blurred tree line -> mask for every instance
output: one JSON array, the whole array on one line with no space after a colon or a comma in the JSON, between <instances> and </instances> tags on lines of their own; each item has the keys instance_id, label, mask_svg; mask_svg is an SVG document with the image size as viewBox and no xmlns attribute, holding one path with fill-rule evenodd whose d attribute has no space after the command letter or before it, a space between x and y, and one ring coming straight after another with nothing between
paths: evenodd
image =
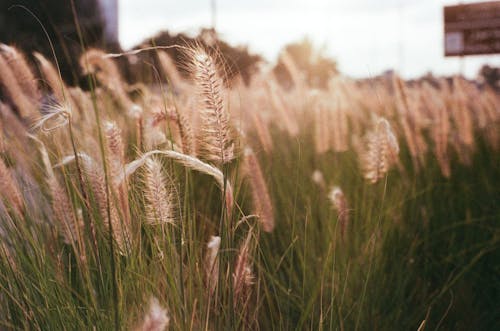
<instances>
[{"instance_id":1,"label":"blurred tree line","mask_svg":"<svg viewBox=\"0 0 500 331\"><path fill-rule=\"evenodd\" d=\"M304 38L303 40L286 45L283 49L276 65L273 70L275 75L282 86L289 89L293 84L293 68L291 71L290 65L294 65L297 70L297 74L301 75L300 79L304 80L310 87L322 89L326 88L331 77L338 74L337 64L336 61L327 55L325 48L315 48L310 39ZM287 57L294 63L287 63Z\"/></svg>"},{"instance_id":2,"label":"blurred tree line","mask_svg":"<svg viewBox=\"0 0 500 331\"><path fill-rule=\"evenodd\" d=\"M202 29L197 36L191 37L183 33L173 34L167 31L160 32L154 36L145 40L132 49L139 49L156 46L181 46L198 45L207 49L208 52L214 54L223 70L228 84L236 78L240 76L245 84L249 83L252 75L258 70L258 65L263 61L262 56L250 53L246 46L231 46L220 38L214 29ZM150 74L153 68L160 68L158 57L154 51L140 53L135 57L129 57L128 64L123 67L123 72L126 72L129 81L139 81L147 83L154 83L155 75ZM180 73L185 76L188 74L185 63L186 59L182 49L178 47L171 47L173 48L163 49L174 61Z\"/></svg>"},{"instance_id":3,"label":"blurred tree line","mask_svg":"<svg viewBox=\"0 0 500 331\"><path fill-rule=\"evenodd\" d=\"M82 48L76 27L74 12L86 45L90 47L98 47L110 50L118 50L118 45L105 40L103 32L104 20L99 10L98 0L80 0L74 1L74 11L70 0L0 0L0 42L18 47L28 54L36 51L53 61L53 57L49 41L43 29L44 27L53 44L59 62L62 75L68 83L75 84L79 83L78 64L78 57L81 53Z\"/></svg>"},{"instance_id":4,"label":"blurred tree line","mask_svg":"<svg viewBox=\"0 0 500 331\"><path fill-rule=\"evenodd\" d=\"M83 50L78 33L80 29L85 47L97 47L109 52L122 52L118 42L106 40L104 33L105 20L100 11L99 0L0 0L0 42L16 46L26 52L31 61L31 52L36 51L53 60L51 48L42 26L46 29L48 35L53 43L63 77L69 85L84 85L85 81L77 62ZM247 85L264 60L260 55L252 54L246 46L233 46L222 40L213 29L202 29L198 35L192 37L186 34L172 34L166 30L138 44L134 49L154 46L189 45L196 44L207 48L216 54L229 84L235 79L241 79ZM316 48L309 38L285 45L272 71L283 88L291 88L297 78L314 88L325 88L332 76L338 74L337 62L327 55L325 48ZM154 68L159 68L156 51L149 51L133 56L117 58L117 63L125 78L131 83L139 82L154 83L157 78ZM478 74L478 81L500 92L500 68L484 65ZM182 75L186 75L183 56L179 48L164 49L173 59ZM294 79L293 75L301 76Z\"/></svg>"},{"instance_id":5,"label":"blurred tree line","mask_svg":"<svg viewBox=\"0 0 500 331\"><path fill-rule=\"evenodd\" d=\"M83 49L78 31L80 31L86 48L97 47L109 52L122 52L118 42L106 40L104 33L105 20L99 5L99 0L0 0L0 42L18 47L25 52L29 60L33 62L32 52L37 51L53 62L53 56L48 37L52 41L63 79L70 85L85 85L86 79L82 77L78 62ZM137 45L134 49L154 46L187 45L197 44L206 47L215 52L229 84L238 76L247 85L263 60L260 55L252 54L246 46L232 46L222 40L213 29L202 29L198 35L192 37L182 33L173 35L167 31L161 32ZM286 45L283 51L291 59L307 83L314 87L325 86L331 74L337 72L335 61L327 57L322 49L316 50L308 39ZM150 51L141 53L136 56L122 57L116 60L121 72L130 83L140 82L153 83L156 76L152 73L153 67L159 68L156 52ZM274 68L274 72L280 83L286 88L291 86L291 74L280 56ZM177 47L165 50L175 62L181 74L186 75L182 52Z\"/></svg>"}]
</instances>

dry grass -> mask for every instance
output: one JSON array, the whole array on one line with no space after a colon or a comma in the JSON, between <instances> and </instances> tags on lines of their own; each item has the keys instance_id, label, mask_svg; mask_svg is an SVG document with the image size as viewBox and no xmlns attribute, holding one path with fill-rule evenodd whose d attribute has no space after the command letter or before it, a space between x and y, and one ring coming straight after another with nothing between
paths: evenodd
<instances>
[{"instance_id":1,"label":"dry grass","mask_svg":"<svg viewBox=\"0 0 500 331\"><path fill-rule=\"evenodd\" d=\"M380 323L378 329L396 325L406 328L440 323L440 299L478 262L498 246L498 227L482 225L499 211L485 201L462 210L459 202L454 217L440 219L441 229L428 221L441 210L430 200L434 180L451 200L463 198L452 193L460 187L465 174L475 173L487 177L498 175L493 167L500 144L500 98L492 91L456 77L451 84L440 80L434 87L426 83L409 85L396 76L393 81L364 84L340 76L333 79L326 90L312 90L288 55L284 63L292 75L293 87L284 90L270 72L257 73L249 86L227 86L213 53L197 46L185 51L192 80L183 79L166 53L159 52L160 62L174 94L164 94L158 86L129 87L111 58L99 50L89 50L79 61L85 73L93 75L99 84L88 91L65 85L51 62L35 53L44 79L40 85L22 53L13 47L0 45L0 83L3 99L0 104L0 218L2 287L0 291L0 329L50 329L67 327L71 319L76 327L104 329L136 326L136 330L193 329L354 329ZM435 268L417 259L418 248L434 257L427 249L447 226L463 229L457 234L480 247L474 251L447 240L446 249L458 252L447 259L463 259L444 281L432 280L425 269L420 276L404 277L402 271L385 276L390 268ZM402 317L373 282L395 287L384 289L396 297L409 295L407 315ZM476 192L496 192L485 179ZM151 294L161 299L151 299L148 311L142 304ZM49 95L56 101L48 106L40 100ZM435 315L421 315L435 306ZM471 235L463 225L475 226ZM399 263L386 262L395 255ZM378 300L387 304L385 313ZM337 245L337 232L343 240Z\"/></svg>"}]
</instances>

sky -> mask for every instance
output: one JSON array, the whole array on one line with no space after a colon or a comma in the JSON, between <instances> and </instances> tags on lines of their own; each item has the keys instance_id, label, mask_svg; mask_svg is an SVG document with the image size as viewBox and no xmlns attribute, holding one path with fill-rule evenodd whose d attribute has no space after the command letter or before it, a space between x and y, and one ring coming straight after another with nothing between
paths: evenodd
<instances>
[{"instance_id":1,"label":"sky","mask_svg":"<svg viewBox=\"0 0 500 331\"><path fill-rule=\"evenodd\" d=\"M467 57L462 60L455 58L445 58L443 54L443 5L458 4L459 0L246 0L216 0L216 29L223 39L234 45L248 45L250 51L263 55L268 61L275 61L283 45L309 37L316 46L325 48L325 52L337 60L341 72L352 77L370 77L392 68L406 78L418 77L430 71L439 75L448 75L462 72L469 77L475 77L482 64L500 66L500 55ZM119 0L119 38L123 47L128 48L164 29L196 35L201 27L209 27L211 23L211 0ZM466 3L479 1L460 1Z\"/></svg>"}]
</instances>

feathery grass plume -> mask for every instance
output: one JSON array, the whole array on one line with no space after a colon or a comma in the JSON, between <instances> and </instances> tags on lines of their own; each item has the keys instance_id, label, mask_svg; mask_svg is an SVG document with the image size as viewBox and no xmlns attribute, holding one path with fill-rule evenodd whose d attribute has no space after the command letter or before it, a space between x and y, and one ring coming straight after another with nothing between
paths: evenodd
<instances>
[{"instance_id":1,"label":"feathery grass plume","mask_svg":"<svg viewBox=\"0 0 500 331\"><path fill-rule=\"evenodd\" d=\"M150 158L145 161L145 169L143 178L144 186L144 195L146 202L146 207L147 221L151 224L175 223L175 218L174 210L175 200L171 188L171 183L167 179L162 172L162 164L158 159Z\"/></svg>"},{"instance_id":2,"label":"feathery grass plume","mask_svg":"<svg viewBox=\"0 0 500 331\"><path fill-rule=\"evenodd\" d=\"M494 151L498 151L500 148L500 131L498 127L500 123L500 100L497 94L490 88L486 88L486 89L482 91L481 98L476 98L482 101L482 105L481 108L483 109L484 115L486 121L486 125L482 128L482 132L486 140L490 146Z\"/></svg>"},{"instance_id":3,"label":"feathery grass plume","mask_svg":"<svg viewBox=\"0 0 500 331\"><path fill-rule=\"evenodd\" d=\"M498 128L498 124L494 125L491 125L487 126L484 130L484 135L490 147L495 151L499 151L500 149L500 129Z\"/></svg>"},{"instance_id":4,"label":"feathery grass plume","mask_svg":"<svg viewBox=\"0 0 500 331\"><path fill-rule=\"evenodd\" d=\"M207 245L207 250L205 258L206 282L206 284L210 297L215 291L218 280L219 274L219 259L218 255L220 247L221 241L221 237L217 236L211 236L210 240Z\"/></svg>"},{"instance_id":5,"label":"feathery grass plume","mask_svg":"<svg viewBox=\"0 0 500 331\"><path fill-rule=\"evenodd\" d=\"M344 240L346 236L347 228L349 225L349 212L347 200L342 190L338 186L334 186L331 190L328 196L334 208L338 213L338 223L340 227L340 231L342 240Z\"/></svg>"},{"instance_id":6,"label":"feathery grass plume","mask_svg":"<svg viewBox=\"0 0 500 331\"><path fill-rule=\"evenodd\" d=\"M233 274L233 283L234 307L240 309L244 312L247 310L251 294L252 286L254 283L255 277L252 270L250 252L250 243L252 231L250 231L241 246L240 246Z\"/></svg>"},{"instance_id":7,"label":"feathery grass plume","mask_svg":"<svg viewBox=\"0 0 500 331\"><path fill-rule=\"evenodd\" d=\"M266 85L267 89L266 90L270 99L272 106L279 116L278 120L282 121L285 129L291 137L296 137L299 132L299 128L296 117L292 112L285 104L281 91L272 80L267 80Z\"/></svg>"},{"instance_id":8,"label":"feathery grass plume","mask_svg":"<svg viewBox=\"0 0 500 331\"><path fill-rule=\"evenodd\" d=\"M118 246L120 254L124 255L128 255L130 249L131 239L129 224L121 221L120 220L119 214L113 199L109 196L109 213L110 217L108 219L108 203L107 190L103 171L93 159L88 155L84 153L78 153L78 156L81 161L84 170L88 178L93 196L96 203L99 214L105 225L105 231L109 231L109 224L111 223L113 233L111 234ZM60 163L56 164L54 167L65 165L75 160L75 155L63 157ZM120 175L119 178L124 178L124 175ZM116 182L116 178L112 178L115 180L114 185Z\"/></svg>"},{"instance_id":9,"label":"feathery grass plume","mask_svg":"<svg viewBox=\"0 0 500 331\"><path fill-rule=\"evenodd\" d=\"M78 123L82 125L87 125L91 117L91 113L93 116L92 107L92 101L86 92L82 91L80 87L70 87L68 89L69 95L71 99L71 104L74 105L73 114L75 120L74 123ZM96 122L92 122L93 125Z\"/></svg>"},{"instance_id":10,"label":"feathery grass plume","mask_svg":"<svg viewBox=\"0 0 500 331\"><path fill-rule=\"evenodd\" d=\"M234 202L233 191L229 180L224 181L223 173L217 168L200 160L195 157L172 150L154 150L145 153L139 158L131 162L126 165L124 175L113 179L118 182L122 181L133 173L146 162L147 159L154 155L162 155L175 161L190 169L195 170L213 177L221 190L223 192L225 187L225 196L226 206L228 210L232 209Z\"/></svg>"},{"instance_id":11,"label":"feathery grass plume","mask_svg":"<svg viewBox=\"0 0 500 331\"><path fill-rule=\"evenodd\" d=\"M31 129L33 130L40 129L45 132L53 131L58 128L66 126L69 122L71 118L72 114L72 109L70 105L66 103L56 102L52 104L48 104L43 107L43 114L36 119Z\"/></svg>"},{"instance_id":12,"label":"feathery grass plume","mask_svg":"<svg viewBox=\"0 0 500 331\"><path fill-rule=\"evenodd\" d=\"M157 54L159 62L164 74L168 79L169 83L171 84L174 91L182 91L187 87L185 82L179 73L175 64L171 57L164 51L158 51Z\"/></svg>"},{"instance_id":13,"label":"feathery grass plume","mask_svg":"<svg viewBox=\"0 0 500 331\"><path fill-rule=\"evenodd\" d=\"M14 113L12 109L7 105L0 101L0 122L2 122L3 127L4 139L8 137L15 137L15 139L11 139L7 145L6 140L4 140L3 151L13 151L17 152L17 157L22 157L25 153L19 153L21 148L17 148L18 145L22 146L26 146L27 142L26 134L28 129Z\"/></svg>"},{"instance_id":14,"label":"feathery grass plume","mask_svg":"<svg viewBox=\"0 0 500 331\"><path fill-rule=\"evenodd\" d=\"M82 229L78 223L73 212L72 206L65 189L60 185L54 172L45 146L37 137L30 135L33 140L39 144L39 148L44 166L46 171L46 182L52 195L52 207L55 217L59 224L65 243L71 244L77 241L79 245L83 245L83 242L80 236Z\"/></svg>"},{"instance_id":15,"label":"feathery grass plume","mask_svg":"<svg viewBox=\"0 0 500 331\"><path fill-rule=\"evenodd\" d=\"M24 55L17 48L3 44L0 44L0 51L4 57L7 61L19 84L25 95L29 97L35 105L39 101L41 96L38 87L36 79Z\"/></svg>"},{"instance_id":16,"label":"feathery grass plume","mask_svg":"<svg viewBox=\"0 0 500 331\"><path fill-rule=\"evenodd\" d=\"M322 154L328 151L330 147L329 140L330 132L330 126L329 113L325 106L321 102L317 101L314 110L314 117L315 121L314 130L314 138L316 153L318 154Z\"/></svg>"},{"instance_id":17,"label":"feathery grass plume","mask_svg":"<svg viewBox=\"0 0 500 331\"><path fill-rule=\"evenodd\" d=\"M194 135L188 118L183 113L179 111L177 107L175 107L177 115L177 123L179 131L181 137L182 149L183 153L189 155L196 156Z\"/></svg>"},{"instance_id":18,"label":"feathery grass plume","mask_svg":"<svg viewBox=\"0 0 500 331\"><path fill-rule=\"evenodd\" d=\"M2 158L0 158L0 197L7 203L7 207L11 208L14 213L18 216L22 216L25 207L23 198L20 190L9 168L5 164Z\"/></svg>"},{"instance_id":19,"label":"feathery grass plume","mask_svg":"<svg viewBox=\"0 0 500 331\"><path fill-rule=\"evenodd\" d=\"M15 106L17 111L22 118L28 119L34 116L38 113L37 108L37 102L28 98L24 93L15 76L7 62L1 55L0 57L0 86L7 97L10 99L11 103Z\"/></svg>"},{"instance_id":20,"label":"feathery grass plume","mask_svg":"<svg viewBox=\"0 0 500 331\"><path fill-rule=\"evenodd\" d=\"M450 133L450 122L447 109L442 97L439 96L436 91L427 85L423 87L424 100L432 116L431 137L434 143L434 153L438 162L441 172L446 178L449 178L451 174L450 162L448 148L448 141Z\"/></svg>"},{"instance_id":21,"label":"feathery grass plume","mask_svg":"<svg viewBox=\"0 0 500 331\"><path fill-rule=\"evenodd\" d=\"M500 120L500 99L496 92L490 88L486 88L483 92L482 95L485 106L485 110L486 116L489 122L493 122L498 123Z\"/></svg>"},{"instance_id":22,"label":"feathery grass plume","mask_svg":"<svg viewBox=\"0 0 500 331\"><path fill-rule=\"evenodd\" d=\"M66 102L65 97L68 96L66 87L61 77L58 73L54 66L41 54L35 51L33 54L40 66L43 75L45 80L57 99L61 103Z\"/></svg>"},{"instance_id":23,"label":"feathery grass plume","mask_svg":"<svg viewBox=\"0 0 500 331\"><path fill-rule=\"evenodd\" d=\"M108 161L110 169L110 176L114 178L121 175L124 170L124 158L125 150L121 134L121 130L115 122L111 121L106 121L104 124L104 133L106 138L107 154Z\"/></svg>"},{"instance_id":24,"label":"feathery grass plume","mask_svg":"<svg viewBox=\"0 0 500 331\"><path fill-rule=\"evenodd\" d=\"M322 189L324 189L326 185L326 183L323 174L320 170L316 169L315 169L312 174L311 176L311 180Z\"/></svg>"},{"instance_id":25,"label":"feathery grass plume","mask_svg":"<svg viewBox=\"0 0 500 331\"><path fill-rule=\"evenodd\" d=\"M162 145L169 145L168 141L170 141L162 130L157 127L146 127L148 128L144 131L143 144L145 149L148 150L158 148ZM178 150L181 151L181 149L177 146L175 146L174 150Z\"/></svg>"},{"instance_id":26,"label":"feathery grass plume","mask_svg":"<svg viewBox=\"0 0 500 331\"><path fill-rule=\"evenodd\" d=\"M195 156L195 146L194 141L195 141L191 126L190 121L183 112L179 111L179 106L174 106L160 112L154 112L153 119L151 125L154 127L158 126L159 123L165 120L170 119L174 121L179 131L180 138L182 146L182 153Z\"/></svg>"},{"instance_id":27,"label":"feathery grass plume","mask_svg":"<svg viewBox=\"0 0 500 331\"><path fill-rule=\"evenodd\" d=\"M90 49L80 56L80 66L82 69L84 74L95 74L98 80L109 92L117 102L121 104L126 110L128 112L135 108L139 107L129 97L124 87L124 83L118 68L112 59L110 59L104 51L96 49Z\"/></svg>"},{"instance_id":28,"label":"feathery grass plume","mask_svg":"<svg viewBox=\"0 0 500 331\"><path fill-rule=\"evenodd\" d=\"M189 59L189 69L191 73L198 92L200 104L200 112L202 120L202 124L200 140L200 147L202 155L208 160L220 164L225 164L231 161L235 157L234 150L234 143L230 131L229 115L226 109L224 97L225 90L223 81L218 72L216 63L212 57L201 46L190 48L187 52Z\"/></svg>"},{"instance_id":29,"label":"feathery grass plume","mask_svg":"<svg viewBox=\"0 0 500 331\"><path fill-rule=\"evenodd\" d=\"M378 118L375 128L366 135L366 141L367 145L365 150L361 156L361 166L364 172L364 177L372 183L376 183L379 179L383 178L390 168L398 160L399 146L397 140L388 121L384 118Z\"/></svg>"},{"instance_id":30,"label":"feathery grass plume","mask_svg":"<svg viewBox=\"0 0 500 331\"><path fill-rule=\"evenodd\" d=\"M270 154L273 149L273 143L270 131L267 123L263 120L261 112L255 111L250 111L249 113L252 119L253 123L253 127L256 132L261 145L266 153Z\"/></svg>"},{"instance_id":31,"label":"feathery grass plume","mask_svg":"<svg viewBox=\"0 0 500 331\"><path fill-rule=\"evenodd\" d=\"M274 228L275 224L273 208L271 200L265 180L259 163L252 149L247 147L244 154L245 156L245 170L246 174L249 178L251 188L254 213L259 216L259 221L262 227L265 232L272 232Z\"/></svg>"},{"instance_id":32,"label":"feathery grass plume","mask_svg":"<svg viewBox=\"0 0 500 331\"><path fill-rule=\"evenodd\" d=\"M293 83L294 88L297 90L303 91L307 88L304 76L293 58L288 51L283 51L280 55L280 60L281 62L289 73Z\"/></svg>"},{"instance_id":33,"label":"feathery grass plume","mask_svg":"<svg viewBox=\"0 0 500 331\"><path fill-rule=\"evenodd\" d=\"M121 130L115 122L109 121L104 123L104 132L106 139L106 143L107 151L106 156L109 167L109 173L112 178L116 178L122 175L125 170L125 149L122 138ZM128 188L127 181L122 182L114 185L112 187L120 205L120 210L123 217L123 221L126 225L126 227L130 227L130 213L128 197Z\"/></svg>"},{"instance_id":34,"label":"feathery grass plume","mask_svg":"<svg viewBox=\"0 0 500 331\"><path fill-rule=\"evenodd\" d=\"M451 110L451 114L453 118L453 121L457 129L460 140L466 147L472 147L474 143L474 132L472 116L469 109L467 102L467 88L462 78L458 77L454 77L453 82L453 106Z\"/></svg>"},{"instance_id":35,"label":"feathery grass plume","mask_svg":"<svg viewBox=\"0 0 500 331\"><path fill-rule=\"evenodd\" d=\"M136 133L139 135L142 135L141 141L143 146L145 150L149 150L154 149L163 144L167 142L168 140L162 127L158 124L162 122L168 117L163 110L159 112L153 112L151 116L147 116L141 124L145 127Z\"/></svg>"},{"instance_id":36,"label":"feathery grass plume","mask_svg":"<svg viewBox=\"0 0 500 331\"><path fill-rule=\"evenodd\" d=\"M331 132L331 145L332 149L336 152L343 152L348 150L348 133L349 135L348 126L348 122L347 113L344 105L345 103L343 97L338 90L336 93L336 99L335 106L332 110L330 116L331 120L329 121L332 125L332 128L328 130Z\"/></svg>"},{"instance_id":37,"label":"feathery grass plume","mask_svg":"<svg viewBox=\"0 0 500 331\"><path fill-rule=\"evenodd\" d=\"M158 300L154 297L150 298L149 310L144 317L143 322L139 326L135 328L135 331L162 331L166 330L169 324L170 319L168 315L167 310L161 307Z\"/></svg>"},{"instance_id":38,"label":"feathery grass plume","mask_svg":"<svg viewBox=\"0 0 500 331\"><path fill-rule=\"evenodd\" d=\"M395 74L393 82L396 98L396 105L399 116L400 123L411 155L414 168L417 170L425 163L424 157L427 150L427 146L417 125L415 117L415 105L410 103L407 89L403 80Z\"/></svg>"}]
</instances>

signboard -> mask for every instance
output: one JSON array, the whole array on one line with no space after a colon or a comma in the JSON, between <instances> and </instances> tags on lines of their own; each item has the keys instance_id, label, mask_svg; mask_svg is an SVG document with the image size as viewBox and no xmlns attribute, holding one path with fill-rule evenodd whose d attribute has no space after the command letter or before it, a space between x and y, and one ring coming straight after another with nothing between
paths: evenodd
<instances>
[{"instance_id":1,"label":"signboard","mask_svg":"<svg viewBox=\"0 0 500 331\"><path fill-rule=\"evenodd\" d=\"M485 2L447 6L444 7L444 42L445 56L456 56L500 53L500 1Z\"/></svg>"}]
</instances>

